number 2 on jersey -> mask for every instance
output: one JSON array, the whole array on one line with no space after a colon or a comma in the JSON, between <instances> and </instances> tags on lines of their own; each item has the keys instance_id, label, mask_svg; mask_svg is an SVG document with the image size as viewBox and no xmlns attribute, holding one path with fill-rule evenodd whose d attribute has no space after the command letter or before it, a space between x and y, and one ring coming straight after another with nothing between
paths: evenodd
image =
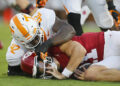
<instances>
[{"instance_id":1,"label":"number 2 on jersey","mask_svg":"<svg viewBox=\"0 0 120 86\"><path fill-rule=\"evenodd\" d=\"M9 51L13 54L15 54L15 51L20 49L20 46L16 45L17 44L12 44L10 47L11 50Z\"/></svg>"}]
</instances>

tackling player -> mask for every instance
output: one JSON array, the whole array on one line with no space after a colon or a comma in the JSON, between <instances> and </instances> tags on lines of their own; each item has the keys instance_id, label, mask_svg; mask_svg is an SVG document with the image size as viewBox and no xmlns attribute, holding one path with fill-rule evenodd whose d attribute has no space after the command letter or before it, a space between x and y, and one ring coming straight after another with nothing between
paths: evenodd
<instances>
[{"instance_id":1,"label":"tackling player","mask_svg":"<svg viewBox=\"0 0 120 86\"><path fill-rule=\"evenodd\" d=\"M36 9L34 12L33 17L29 16L30 15L20 13L20 14L15 15L11 20L10 25L10 29L12 33L13 37L12 41L10 45L6 54L6 58L9 66L8 68L9 70L8 74L11 75L15 73L13 72L18 73L15 71L19 71L20 69L19 64L20 66L21 60L21 58L28 49L35 49L36 53L37 52L39 56L40 54L39 50L43 48L44 50L43 51L50 47L54 45L57 45L65 42L71 39L75 34L75 32L72 26L61 20L56 17L54 11L48 9L42 8L40 9ZM34 39L37 39L38 41L37 40L34 44ZM48 46L46 47L44 48L44 46ZM42 44L43 46L43 47L41 46Z\"/></svg>"}]
</instances>

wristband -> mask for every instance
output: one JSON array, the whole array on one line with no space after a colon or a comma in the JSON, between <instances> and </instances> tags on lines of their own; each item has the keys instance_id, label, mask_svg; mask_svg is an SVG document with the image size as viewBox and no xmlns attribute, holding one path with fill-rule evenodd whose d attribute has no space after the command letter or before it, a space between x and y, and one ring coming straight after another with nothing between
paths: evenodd
<instances>
[{"instance_id":1,"label":"wristband","mask_svg":"<svg viewBox=\"0 0 120 86\"><path fill-rule=\"evenodd\" d=\"M74 72L72 72L66 68L65 68L62 73L65 77L69 78L72 74Z\"/></svg>"}]
</instances>

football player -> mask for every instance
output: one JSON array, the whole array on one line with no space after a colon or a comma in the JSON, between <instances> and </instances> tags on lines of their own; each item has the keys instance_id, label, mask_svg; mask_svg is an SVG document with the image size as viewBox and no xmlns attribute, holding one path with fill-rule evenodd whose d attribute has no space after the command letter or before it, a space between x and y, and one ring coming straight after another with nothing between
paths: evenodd
<instances>
[{"instance_id":1,"label":"football player","mask_svg":"<svg viewBox=\"0 0 120 86\"><path fill-rule=\"evenodd\" d=\"M113 23L113 19L108 10L106 6L107 5L106 0L98 0L100 1L96 0L74 0L76 1L72 0L60 0L63 2L65 10L66 10L67 14L67 19L70 24L76 29L77 35L81 35L83 33L82 28L80 24L80 20L79 20L81 16L80 14L81 10L81 6L84 1L88 7L89 7L91 11L98 26L104 31L105 31L113 26L114 22Z\"/></svg>"},{"instance_id":2,"label":"football player","mask_svg":"<svg viewBox=\"0 0 120 86\"><path fill-rule=\"evenodd\" d=\"M58 79L65 79L70 77L78 66L82 63L86 63L84 62L90 63L94 63L83 73L77 71L74 76L78 78L79 79L85 80L104 81L120 81L119 77L120 71L120 62L119 64L120 58L120 52L119 54L120 46L120 42L118 36L119 38L120 32L118 31L108 31L106 32L87 33L80 36L76 36L72 38L73 39L59 46L56 46L50 49L48 52L49 53L51 57L53 57L57 59L59 63L61 68L63 69L61 73L59 72L58 71L55 66L53 67L47 67L47 68L46 72L50 74L51 74ZM27 72L35 74L36 69L33 65L35 62L38 68L39 73L41 72L41 68L43 72L44 67L45 67L43 63L36 63L36 62L34 59L36 55L32 52L28 52L28 53L24 55L22 65L23 70ZM23 63L26 63L30 65L27 65L31 68L29 71L29 67L27 71L27 66ZM35 70L33 73L32 70L32 69ZM31 61L32 58L32 63ZM30 60L27 60L28 59ZM30 61L30 64L29 63Z\"/></svg>"},{"instance_id":3,"label":"football player","mask_svg":"<svg viewBox=\"0 0 120 86\"><path fill-rule=\"evenodd\" d=\"M50 47L54 45L57 45L67 41L72 38L75 34L75 32L72 26L61 20L56 17L54 12L55 11L43 8L42 8L40 9L35 9L34 13L32 17L26 14L20 13L16 15L11 19L10 24L10 28L13 38L6 54L6 58L9 66L8 68L9 70L8 74L11 75L13 71L13 75L15 70L18 71L20 70L20 66L19 66L21 62L21 58L28 49L35 49L35 50L39 56L40 50L46 50ZM35 42L33 42L35 38L36 39L38 40Z\"/></svg>"}]
</instances>

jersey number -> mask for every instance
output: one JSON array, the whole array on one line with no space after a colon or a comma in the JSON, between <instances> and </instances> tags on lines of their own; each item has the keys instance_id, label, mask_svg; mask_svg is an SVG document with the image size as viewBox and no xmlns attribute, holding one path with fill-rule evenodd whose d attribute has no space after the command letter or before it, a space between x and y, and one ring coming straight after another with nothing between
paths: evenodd
<instances>
[{"instance_id":1,"label":"jersey number","mask_svg":"<svg viewBox=\"0 0 120 86\"><path fill-rule=\"evenodd\" d=\"M9 51L13 54L15 54L15 51L20 49L20 46L16 45L17 44L12 44L10 47L11 51Z\"/></svg>"}]
</instances>

